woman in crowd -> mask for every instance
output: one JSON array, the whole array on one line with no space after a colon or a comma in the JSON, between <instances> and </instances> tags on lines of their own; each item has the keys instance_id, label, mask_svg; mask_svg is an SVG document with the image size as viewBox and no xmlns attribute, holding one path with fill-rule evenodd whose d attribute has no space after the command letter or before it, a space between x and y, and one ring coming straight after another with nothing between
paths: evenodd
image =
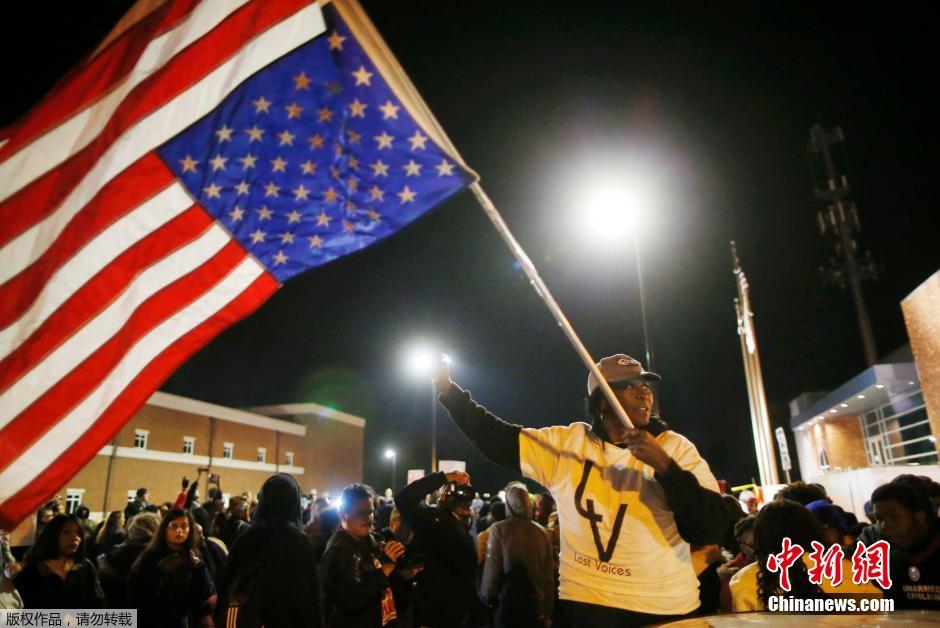
<instances>
[{"instance_id":1,"label":"woman in crowd","mask_svg":"<svg viewBox=\"0 0 940 628\"><path fill-rule=\"evenodd\" d=\"M77 516L57 515L45 525L35 544L26 555L22 571L16 576L14 583L23 601L25 608L100 608L104 606L104 596L98 582L94 566L86 557L84 530Z\"/></svg>"},{"instance_id":2,"label":"woman in crowd","mask_svg":"<svg viewBox=\"0 0 940 628\"><path fill-rule=\"evenodd\" d=\"M173 509L165 516L150 543L134 564L129 578L128 589L128 600L131 607L138 609L139 624L142 628L151 627L165 628L191 626L212 626L211 615L215 601L215 588L209 576L204 559L198 552L198 533L195 521L187 510Z\"/></svg>"},{"instance_id":3,"label":"woman in crowd","mask_svg":"<svg viewBox=\"0 0 940 628\"><path fill-rule=\"evenodd\" d=\"M800 503L786 499L776 499L759 511L754 524L754 545L755 561L739 570L730 580L732 607L735 612L766 610L770 597L784 595L805 599L826 597L877 598L882 597L881 591L872 584L855 585L850 575L852 571L851 561L847 558L843 560L843 580L838 587L833 587L830 580L823 578L821 586L810 582L807 570L812 564L809 558L813 540L829 548L824 530L815 516ZM769 557L782 551L784 537L789 537L793 546L801 546L805 552L788 570L790 586L790 592L784 592L779 585L780 571L773 572L768 569L767 562Z\"/></svg>"},{"instance_id":4,"label":"woman in crowd","mask_svg":"<svg viewBox=\"0 0 940 628\"><path fill-rule=\"evenodd\" d=\"M124 530L125 518L123 511L112 511L109 515L104 525L100 529L95 540L96 556L111 554L112 549L126 540L126 534Z\"/></svg>"}]
</instances>

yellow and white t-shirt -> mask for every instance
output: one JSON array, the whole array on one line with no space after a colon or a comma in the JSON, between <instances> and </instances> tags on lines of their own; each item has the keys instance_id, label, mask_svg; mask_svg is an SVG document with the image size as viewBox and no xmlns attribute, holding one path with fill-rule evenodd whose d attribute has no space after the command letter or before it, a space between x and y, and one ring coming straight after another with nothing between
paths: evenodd
<instances>
[{"instance_id":1,"label":"yellow and white t-shirt","mask_svg":"<svg viewBox=\"0 0 940 628\"><path fill-rule=\"evenodd\" d=\"M635 458L629 450L606 443L592 433L586 423L535 429L525 428L519 433L521 472L549 489L556 501L561 532L560 569L560 599L600 605L653 614L686 614L699 606L698 582L692 567L689 545L681 538L673 514L666 501L664 490L655 478L653 469ZM681 468L692 472L703 487L718 492L718 485L708 466L689 439L668 430L655 439Z\"/></svg>"}]
</instances>

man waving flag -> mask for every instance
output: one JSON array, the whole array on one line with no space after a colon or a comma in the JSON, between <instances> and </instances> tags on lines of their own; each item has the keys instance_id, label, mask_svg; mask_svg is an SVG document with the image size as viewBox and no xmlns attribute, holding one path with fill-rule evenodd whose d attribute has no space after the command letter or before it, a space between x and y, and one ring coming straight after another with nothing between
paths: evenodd
<instances>
[{"instance_id":1,"label":"man waving flag","mask_svg":"<svg viewBox=\"0 0 940 628\"><path fill-rule=\"evenodd\" d=\"M162 3L140 0L99 48L17 124L0 131L0 527L11 528L55 492L103 447L174 369L226 327L253 311L291 276L365 247L395 232L475 180L354 0L335 0L323 7L305 0L177 0Z\"/></svg>"}]
</instances>

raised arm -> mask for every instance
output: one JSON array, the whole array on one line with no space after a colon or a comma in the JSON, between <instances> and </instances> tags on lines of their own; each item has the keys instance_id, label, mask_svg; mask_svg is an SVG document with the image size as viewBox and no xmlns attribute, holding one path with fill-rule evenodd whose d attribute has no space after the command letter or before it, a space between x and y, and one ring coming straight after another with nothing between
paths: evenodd
<instances>
[{"instance_id":1,"label":"raised arm","mask_svg":"<svg viewBox=\"0 0 940 628\"><path fill-rule=\"evenodd\" d=\"M503 421L472 400L469 394L451 381L446 360L442 359L439 369L434 379L434 383L439 393L439 400L461 430L488 459L521 475L519 451L519 435L523 427Z\"/></svg>"}]
</instances>

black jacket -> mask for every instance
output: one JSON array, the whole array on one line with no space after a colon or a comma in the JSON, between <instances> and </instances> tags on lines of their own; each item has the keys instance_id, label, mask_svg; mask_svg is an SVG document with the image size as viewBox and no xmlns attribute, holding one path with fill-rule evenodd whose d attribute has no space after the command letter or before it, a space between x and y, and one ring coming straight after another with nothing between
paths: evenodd
<instances>
[{"instance_id":1,"label":"black jacket","mask_svg":"<svg viewBox=\"0 0 940 628\"><path fill-rule=\"evenodd\" d=\"M723 540L727 524L727 516L721 495L702 486L692 472L681 468L674 460L668 471L661 475L657 473L655 477L663 488L668 503L674 514L679 533L686 542L697 545L718 544ZM521 475L519 451L519 436L523 426L508 423L500 419L472 400L469 393L453 385L449 391L439 397L440 402L445 406L457 425L487 458ZM658 420L650 423L649 430L655 434L666 428L665 424ZM599 436L610 443L604 432L595 430Z\"/></svg>"},{"instance_id":2,"label":"black jacket","mask_svg":"<svg viewBox=\"0 0 940 628\"><path fill-rule=\"evenodd\" d=\"M200 559L195 560L187 554L171 551L163 555L142 554L133 567L128 582L128 602L130 607L138 609L138 620L141 627L167 628L187 626L190 618L200 620L211 614L215 593L215 588L204 561Z\"/></svg>"},{"instance_id":3,"label":"black jacket","mask_svg":"<svg viewBox=\"0 0 940 628\"><path fill-rule=\"evenodd\" d=\"M25 608L70 608L74 609L85 608L103 608L105 600L97 578L96 572L91 562L86 559L75 564L64 580L41 564L33 563L26 566L15 578L13 582L23 600Z\"/></svg>"},{"instance_id":4,"label":"black jacket","mask_svg":"<svg viewBox=\"0 0 940 628\"><path fill-rule=\"evenodd\" d=\"M380 628L382 624L382 601L390 591L390 584L381 567L381 552L375 539L371 537L361 540L355 538L341 528L334 532L324 553L321 569L325 592L325 615L328 626L339 628Z\"/></svg>"},{"instance_id":5,"label":"black jacket","mask_svg":"<svg viewBox=\"0 0 940 628\"><path fill-rule=\"evenodd\" d=\"M433 627L459 627L473 613L479 609L479 601L475 591L477 558L475 545L466 526L444 509L427 507L423 502L426 495L442 487L448 481L442 472L431 474L408 485L395 496L395 504L404 520L410 525L415 535L413 544L424 558L424 569L417 577L416 601L418 624Z\"/></svg>"},{"instance_id":6,"label":"black jacket","mask_svg":"<svg viewBox=\"0 0 940 628\"><path fill-rule=\"evenodd\" d=\"M231 547L223 575L219 582L219 595L215 618L217 626L297 628L319 628L320 621L316 564L311 545L299 526L300 506L300 488L295 479L287 474L277 474L267 480L259 492L259 508L253 524L240 533Z\"/></svg>"}]
</instances>

